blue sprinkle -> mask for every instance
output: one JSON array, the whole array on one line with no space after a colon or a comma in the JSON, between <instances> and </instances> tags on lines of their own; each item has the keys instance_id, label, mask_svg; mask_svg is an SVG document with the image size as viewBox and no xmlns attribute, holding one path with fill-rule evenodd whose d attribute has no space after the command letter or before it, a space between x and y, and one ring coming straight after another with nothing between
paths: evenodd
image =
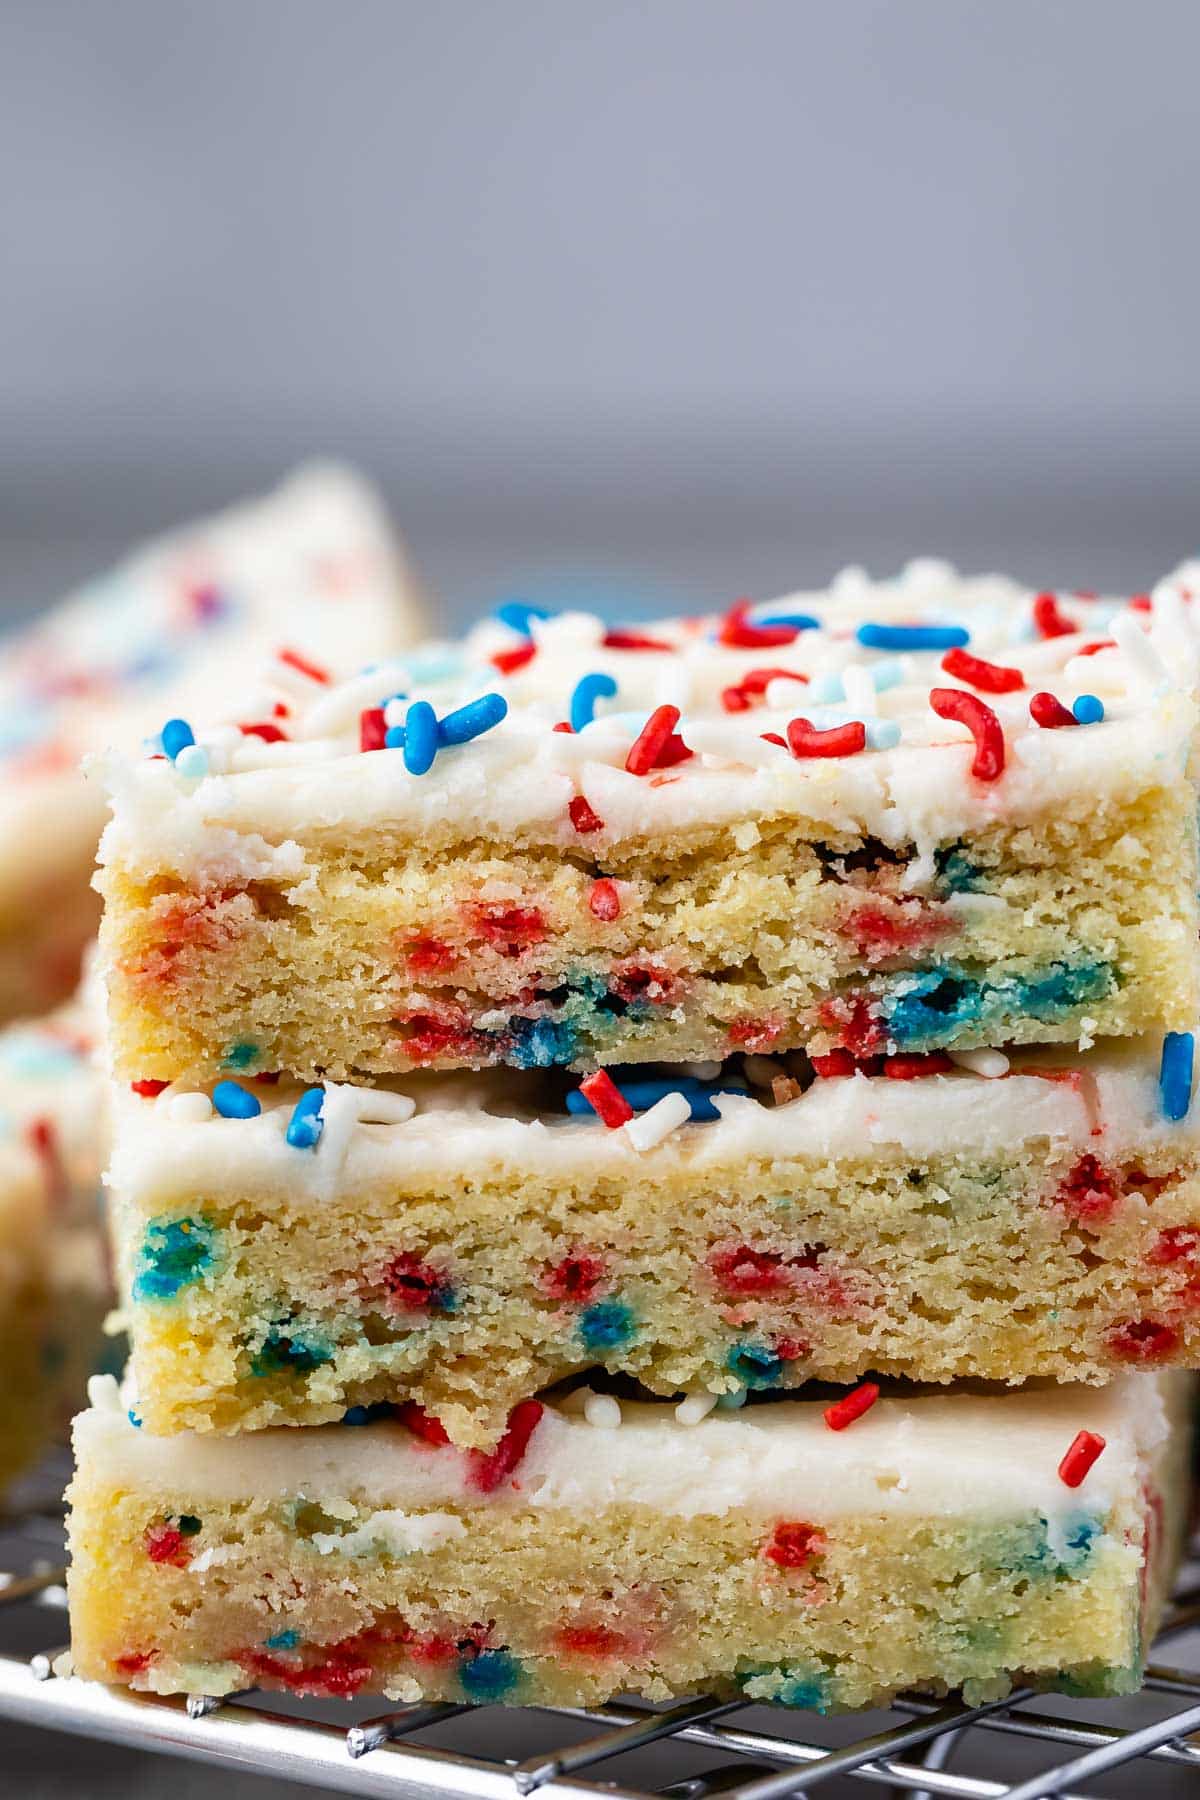
<instances>
[{"instance_id":1,"label":"blue sprinkle","mask_svg":"<svg viewBox=\"0 0 1200 1800\"><path fill-rule=\"evenodd\" d=\"M800 631L820 629L820 621L811 615L800 613L783 613L766 616L752 614L751 623L757 627L785 626Z\"/></svg>"},{"instance_id":2,"label":"blue sprinkle","mask_svg":"<svg viewBox=\"0 0 1200 1800\"><path fill-rule=\"evenodd\" d=\"M969 641L969 632L965 627L949 625L945 626L892 625L865 623L856 630L857 641L865 647L893 651L945 650L966 645Z\"/></svg>"},{"instance_id":3,"label":"blue sprinkle","mask_svg":"<svg viewBox=\"0 0 1200 1800\"><path fill-rule=\"evenodd\" d=\"M507 601L496 608L493 615L497 621L527 637L531 636L530 622L535 619L544 621L553 615L547 609L520 601Z\"/></svg>"},{"instance_id":4,"label":"blue sprinkle","mask_svg":"<svg viewBox=\"0 0 1200 1800\"><path fill-rule=\"evenodd\" d=\"M717 1409L727 1411L740 1410L745 1404L748 1396L747 1389L743 1386L739 1386L733 1392L722 1394L717 1401Z\"/></svg>"},{"instance_id":5,"label":"blue sprinkle","mask_svg":"<svg viewBox=\"0 0 1200 1800\"><path fill-rule=\"evenodd\" d=\"M340 1422L343 1426L362 1427L382 1419L393 1417L394 1411L392 1403L387 1401L381 1401L365 1404L356 1405L347 1409Z\"/></svg>"},{"instance_id":6,"label":"blue sprinkle","mask_svg":"<svg viewBox=\"0 0 1200 1800\"><path fill-rule=\"evenodd\" d=\"M321 1114L324 1098L324 1088L319 1086L308 1089L297 1102L292 1112L286 1132L286 1142L296 1149L315 1149L323 1133L323 1121Z\"/></svg>"},{"instance_id":7,"label":"blue sprinkle","mask_svg":"<svg viewBox=\"0 0 1200 1800\"><path fill-rule=\"evenodd\" d=\"M523 1069L564 1066L574 1061L577 1053L577 1030L571 1022L544 1017L539 1019L513 1018L510 1023L507 1060L515 1067Z\"/></svg>"},{"instance_id":8,"label":"blue sprinkle","mask_svg":"<svg viewBox=\"0 0 1200 1800\"><path fill-rule=\"evenodd\" d=\"M127 1414L130 1424L137 1429L142 1429L142 1418L138 1416L134 1410L130 1409Z\"/></svg>"},{"instance_id":9,"label":"blue sprinkle","mask_svg":"<svg viewBox=\"0 0 1200 1800\"><path fill-rule=\"evenodd\" d=\"M1103 721L1105 714L1103 703L1096 695L1084 694L1077 697L1072 704L1071 710L1078 723L1082 725L1095 724Z\"/></svg>"},{"instance_id":10,"label":"blue sprinkle","mask_svg":"<svg viewBox=\"0 0 1200 1800\"><path fill-rule=\"evenodd\" d=\"M385 735L385 749L403 749L406 741L406 734L404 725L398 725L387 728Z\"/></svg>"},{"instance_id":11,"label":"blue sprinkle","mask_svg":"<svg viewBox=\"0 0 1200 1800\"><path fill-rule=\"evenodd\" d=\"M1190 1109L1195 1042L1193 1033L1170 1032L1164 1038L1161 1057L1159 1087L1163 1112L1168 1120L1177 1121L1186 1116Z\"/></svg>"},{"instance_id":12,"label":"blue sprinkle","mask_svg":"<svg viewBox=\"0 0 1200 1800\"><path fill-rule=\"evenodd\" d=\"M871 665L870 671L876 692L886 691L902 683L904 679L904 671L899 661L884 661Z\"/></svg>"},{"instance_id":13,"label":"blue sprinkle","mask_svg":"<svg viewBox=\"0 0 1200 1800\"><path fill-rule=\"evenodd\" d=\"M239 1041L231 1046L223 1059L222 1066L230 1069L241 1070L250 1069L260 1056L259 1048L253 1041Z\"/></svg>"},{"instance_id":14,"label":"blue sprinkle","mask_svg":"<svg viewBox=\"0 0 1200 1800\"><path fill-rule=\"evenodd\" d=\"M579 1324L580 1337L585 1349L591 1353L616 1350L625 1345L635 1333L635 1322L631 1309L620 1300L605 1300L588 1307L581 1316Z\"/></svg>"},{"instance_id":15,"label":"blue sprinkle","mask_svg":"<svg viewBox=\"0 0 1200 1800\"><path fill-rule=\"evenodd\" d=\"M841 673L831 671L816 677L805 690L804 699L806 704L834 704L845 701L845 696Z\"/></svg>"},{"instance_id":16,"label":"blue sprinkle","mask_svg":"<svg viewBox=\"0 0 1200 1800\"><path fill-rule=\"evenodd\" d=\"M191 727L184 719L172 718L165 723L160 734L163 751L167 757L174 761L181 750L195 743L194 734Z\"/></svg>"},{"instance_id":17,"label":"blue sprinkle","mask_svg":"<svg viewBox=\"0 0 1200 1800\"><path fill-rule=\"evenodd\" d=\"M866 720L865 725L866 739L869 747L875 750L888 750L896 747L901 741L901 727L896 720Z\"/></svg>"},{"instance_id":18,"label":"blue sprinkle","mask_svg":"<svg viewBox=\"0 0 1200 1800\"><path fill-rule=\"evenodd\" d=\"M425 775L433 765L438 745L438 728L434 710L428 702L416 701L409 708L405 722L404 761L406 771L415 776Z\"/></svg>"},{"instance_id":19,"label":"blue sprinkle","mask_svg":"<svg viewBox=\"0 0 1200 1800\"><path fill-rule=\"evenodd\" d=\"M131 1290L136 1301L162 1301L174 1298L182 1288L200 1280L212 1265L214 1252L212 1228L201 1218L160 1219L149 1222L139 1253L137 1273Z\"/></svg>"},{"instance_id":20,"label":"blue sprinkle","mask_svg":"<svg viewBox=\"0 0 1200 1800\"><path fill-rule=\"evenodd\" d=\"M705 1085L691 1077L690 1078L631 1080L619 1084L619 1091L636 1113L648 1110L667 1094L680 1091L688 1101L693 1122L714 1122L720 1117L712 1097L723 1094L748 1095L749 1089L744 1084L728 1083ZM566 1096L567 1111L575 1116L594 1117L594 1109L579 1089L571 1089Z\"/></svg>"},{"instance_id":21,"label":"blue sprinkle","mask_svg":"<svg viewBox=\"0 0 1200 1800\"><path fill-rule=\"evenodd\" d=\"M444 716L437 724L437 741L443 745L456 745L468 742L496 726L504 719L508 710L507 701L499 694L492 691Z\"/></svg>"},{"instance_id":22,"label":"blue sprinkle","mask_svg":"<svg viewBox=\"0 0 1200 1800\"><path fill-rule=\"evenodd\" d=\"M461 1659L459 1669L459 1679L464 1692L473 1701L486 1703L499 1700L511 1693L521 1679L522 1672L520 1663L509 1651L502 1649L489 1649Z\"/></svg>"},{"instance_id":23,"label":"blue sprinkle","mask_svg":"<svg viewBox=\"0 0 1200 1800\"><path fill-rule=\"evenodd\" d=\"M579 733L594 720L596 700L600 698L614 698L617 692L617 682L609 675L598 671L584 675L578 682L572 693L569 705L569 721L574 732Z\"/></svg>"},{"instance_id":24,"label":"blue sprinkle","mask_svg":"<svg viewBox=\"0 0 1200 1800\"><path fill-rule=\"evenodd\" d=\"M777 1384L783 1368L782 1358L768 1347L749 1342L735 1344L728 1352L725 1367L744 1387L756 1389L768 1388Z\"/></svg>"},{"instance_id":25,"label":"blue sprinkle","mask_svg":"<svg viewBox=\"0 0 1200 1800\"><path fill-rule=\"evenodd\" d=\"M290 1650L296 1648L301 1641L299 1632L294 1629L286 1629L272 1636L265 1640L265 1648L272 1650Z\"/></svg>"},{"instance_id":26,"label":"blue sprinkle","mask_svg":"<svg viewBox=\"0 0 1200 1800\"><path fill-rule=\"evenodd\" d=\"M261 1113L261 1104L258 1098L237 1082L225 1080L215 1084L212 1094L213 1105L219 1115L226 1118L247 1119L257 1116Z\"/></svg>"},{"instance_id":27,"label":"blue sprinkle","mask_svg":"<svg viewBox=\"0 0 1200 1800\"><path fill-rule=\"evenodd\" d=\"M193 743L182 747L175 758L175 765L178 772L183 778L190 780L201 780L209 774L210 760L208 752L202 747Z\"/></svg>"}]
</instances>

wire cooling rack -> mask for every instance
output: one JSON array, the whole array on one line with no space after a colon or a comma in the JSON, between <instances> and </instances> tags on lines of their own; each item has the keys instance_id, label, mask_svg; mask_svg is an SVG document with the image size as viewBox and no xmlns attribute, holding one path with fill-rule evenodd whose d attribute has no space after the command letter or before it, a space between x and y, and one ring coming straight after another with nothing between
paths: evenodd
<instances>
[{"instance_id":1,"label":"wire cooling rack","mask_svg":"<svg viewBox=\"0 0 1200 1800\"><path fill-rule=\"evenodd\" d=\"M1143 1695L1121 1703L1073 1702L1023 1691L981 1706L904 1697L864 1736L862 1719L816 1720L810 1715L702 1696L663 1710L629 1700L599 1708L484 1709L441 1704L408 1706L339 1726L282 1702L253 1692L227 1700L160 1698L54 1676L52 1666L66 1635L60 1520L49 1503L0 1521L0 1548L10 1572L0 1587L0 1646L18 1617L42 1644L31 1656L0 1652L0 1718L337 1793L409 1800L573 1800L643 1800L656 1793L674 1800L790 1800L835 1777L854 1777L923 1800L1078 1800L1097 1793L1200 1794L1200 1569L1187 1570L1156 1644ZM1125 1767L1124 1784L1094 1783ZM1165 1660L1181 1652L1188 1669Z\"/></svg>"}]
</instances>

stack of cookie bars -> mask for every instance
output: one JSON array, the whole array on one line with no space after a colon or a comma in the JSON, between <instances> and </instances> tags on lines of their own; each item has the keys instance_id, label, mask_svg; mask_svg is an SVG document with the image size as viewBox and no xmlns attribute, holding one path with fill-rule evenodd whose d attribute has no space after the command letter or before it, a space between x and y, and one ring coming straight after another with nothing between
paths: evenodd
<instances>
[{"instance_id":1,"label":"stack of cookie bars","mask_svg":"<svg viewBox=\"0 0 1200 1800\"><path fill-rule=\"evenodd\" d=\"M76 1429L72 1664L83 1675L161 1692L276 1687L304 1694L579 1704L631 1689L656 1699L699 1689L820 1709L878 1704L906 1687L990 1698L1019 1681L1102 1694L1135 1687L1180 1537L1186 1492L1188 1367L1200 1360L1200 1190L1191 1031L1198 1010L1195 637L1185 583L1122 601L1042 593L920 562L886 583L849 571L828 592L628 629L511 603L471 634L334 682L321 667L290 687L286 735L170 720L156 754L112 769L114 813L102 846L103 948L117 1117L110 1191L133 1353L126 1390L101 1378Z\"/></svg>"}]
</instances>

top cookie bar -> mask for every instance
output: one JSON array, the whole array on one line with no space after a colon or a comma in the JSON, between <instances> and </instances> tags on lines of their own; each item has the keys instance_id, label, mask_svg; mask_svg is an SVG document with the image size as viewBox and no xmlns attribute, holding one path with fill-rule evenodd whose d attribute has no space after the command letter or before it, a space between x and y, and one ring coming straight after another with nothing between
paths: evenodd
<instances>
[{"instance_id":1,"label":"top cookie bar","mask_svg":"<svg viewBox=\"0 0 1200 1800\"><path fill-rule=\"evenodd\" d=\"M100 784L85 782L79 767L83 755L113 747L133 754L168 712L224 708L232 676L282 647L301 658L321 658L349 640L362 655L385 655L411 640L417 629L415 589L374 491L345 468L314 466L300 471L274 492L148 543L2 645L0 660L0 1019L41 1011L68 994L78 978L81 950L97 929L98 907L89 885L106 810Z\"/></svg>"},{"instance_id":2,"label":"top cookie bar","mask_svg":"<svg viewBox=\"0 0 1200 1800\"><path fill-rule=\"evenodd\" d=\"M323 667L288 688L289 717L268 731L257 717L211 732L198 720L171 722L159 756L110 768L115 813L102 841L103 945L117 1073L131 1079L205 1078L223 1070L356 1079L423 1067L536 1066L700 1060L748 1049L865 1056L1189 1028L1199 1003L1194 744L1196 637L1188 591L1176 581L1129 601L1033 593L999 577L966 580L928 562L878 585L852 572L825 593L630 629L511 604L457 645L433 645L335 684Z\"/></svg>"}]
</instances>

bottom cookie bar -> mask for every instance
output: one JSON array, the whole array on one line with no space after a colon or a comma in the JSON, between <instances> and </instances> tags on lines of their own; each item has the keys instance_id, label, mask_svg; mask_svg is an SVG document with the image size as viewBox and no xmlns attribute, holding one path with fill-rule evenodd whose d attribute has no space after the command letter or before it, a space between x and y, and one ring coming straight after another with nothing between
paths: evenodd
<instances>
[{"instance_id":1,"label":"bottom cookie bar","mask_svg":"<svg viewBox=\"0 0 1200 1800\"><path fill-rule=\"evenodd\" d=\"M305 1694L516 1703L593 1703L627 1690L658 1699L699 1689L822 1710L869 1707L905 1689L998 1696L1018 1681L1098 1695L1134 1689L1176 1554L1186 1489L1188 1378L1130 1373L1108 1387L886 1396L873 1405L870 1387L838 1402L767 1400L689 1423L701 1405L631 1404L580 1391L554 1405L522 1401L496 1451L459 1452L420 1409L370 1423L214 1437L157 1438L138 1428L110 1377L93 1383L93 1407L75 1422L77 1472L70 1492L72 1667L82 1676L159 1692L223 1693L253 1685Z\"/></svg>"}]
</instances>

